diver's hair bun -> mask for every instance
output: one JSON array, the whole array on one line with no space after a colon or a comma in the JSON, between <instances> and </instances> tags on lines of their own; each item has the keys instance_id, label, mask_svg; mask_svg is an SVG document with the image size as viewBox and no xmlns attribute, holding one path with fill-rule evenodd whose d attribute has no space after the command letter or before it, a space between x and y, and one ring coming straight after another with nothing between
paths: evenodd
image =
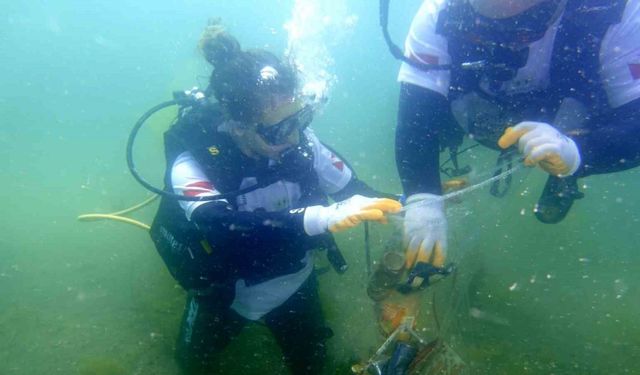
<instances>
[{"instance_id":1,"label":"diver's hair bun","mask_svg":"<svg viewBox=\"0 0 640 375\"><path fill-rule=\"evenodd\" d=\"M238 57L242 52L240 45L236 38L229 34L222 25L220 19L211 19L202 34L199 43L199 48L208 62L215 68L228 63Z\"/></svg>"}]
</instances>

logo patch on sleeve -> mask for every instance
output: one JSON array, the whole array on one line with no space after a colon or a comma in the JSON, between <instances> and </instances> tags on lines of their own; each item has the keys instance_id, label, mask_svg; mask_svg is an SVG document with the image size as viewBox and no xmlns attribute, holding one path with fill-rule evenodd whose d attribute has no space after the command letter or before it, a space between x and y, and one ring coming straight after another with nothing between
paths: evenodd
<instances>
[{"instance_id":1,"label":"logo patch on sleeve","mask_svg":"<svg viewBox=\"0 0 640 375\"><path fill-rule=\"evenodd\" d=\"M215 146L210 146L208 149L209 153L213 156L217 156L220 152L220 150Z\"/></svg>"}]
</instances>

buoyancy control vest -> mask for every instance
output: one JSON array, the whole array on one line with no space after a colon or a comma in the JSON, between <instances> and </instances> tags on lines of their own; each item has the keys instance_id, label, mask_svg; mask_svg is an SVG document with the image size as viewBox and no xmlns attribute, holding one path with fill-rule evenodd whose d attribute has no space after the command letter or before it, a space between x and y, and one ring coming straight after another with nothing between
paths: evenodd
<instances>
[{"instance_id":1,"label":"buoyancy control vest","mask_svg":"<svg viewBox=\"0 0 640 375\"><path fill-rule=\"evenodd\" d=\"M216 251L216 244L187 219L177 200L163 197L151 228L151 236L158 251L170 272L183 288L202 290L218 284L231 284L241 277L249 285L261 282L277 276L296 272L304 266L301 260L305 252L300 250L322 247L334 241L330 236L309 237L305 235L288 241L271 241L268 237L259 243L266 253L274 255L260 261L251 260L244 256L241 249L234 251ZM225 121L225 117L217 104L208 104L182 109L178 119L164 135L166 164L165 189L171 191L171 170L174 162L181 153L189 151L200 165L204 173L218 191L225 195L237 193L244 177L255 177L259 188L283 179L300 184L301 196L295 208L327 203L327 199L320 189L317 176L312 168L313 160L307 160L310 164L296 168L289 165L269 167L245 156L226 133L216 130ZM237 208L236 199L226 199L233 210Z\"/></svg>"},{"instance_id":2,"label":"buoyancy control vest","mask_svg":"<svg viewBox=\"0 0 640 375\"><path fill-rule=\"evenodd\" d=\"M602 41L610 27L621 22L627 1L621 0L569 0L556 36L552 58L550 74L551 96L556 103L567 97L572 97L589 107L600 113L609 109L608 100L599 76L600 70L600 53Z\"/></svg>"},{"instance_id":3,"label":"buoyancy control vest","mask_svg":"<svg viewBox=\"0 0 640 375\"><path fill-rule=\"evenodd\" d=\"M518 70L526 64L529 54L529 48L514 50L498 44L469 43L470 37L461 32L459 25L466 17L462 12L464 0L451 0L448 5L438 16L437 32L448 39L448 51L452 60L450 92L449 98L452 102L473 91L485 101L494 105L494 113L488 112L488 121L478 120L478 113L466 127L468 132L475 135L477 140L490 147L496 148L495 141L506 127L522 120L551 121L563 100L571 96L599 113L607 109L607 99L599 77L599 54L602 40L610 26L620 22L626 3L621 0L569 0L559 22L553 46L549 76L549 87L543 90L507 95L500 93L499 87L505 82L514 78ZM463 64L475 61L487 61L487 69L468 70L460 68ZM488 87L492 95L479 87L482 79Z\"/></svg>"},{"instance_id":4,"label":"buoyancy control vest","mask_svg":"<svg viewBox=\"0 0 640 375\"><path fill-rule=\"evenodd\" d=\"M526 93L519 95L511 95L507 98L499 93L498 87L515 76L518 70L526 64L529 54L529 48L514 50L498 43L473 43L474 37L459 23L470 22L465 12L468 3L464 0L451 0L447 6L438 16L437 32L448 39L448 50L451 57L451 96L454 98L461 93L473 91L483 94L485 91L478 89L479 82L483 77L496 92L490 98L505 105L509 102L513 108L522 108L525 103L545 101L553 108L557 109L558 101L567 96L577 96L588 104L602 105L606 100L602 86L598 77L600 45L609 27L620 22L627 1L617 0L568 0L558 25L558 31L555 37L550 72L550 90L545 90L544 96L539 93ZM465 63L487 61L485 69L465 69L461 68Z\"/></svg>"}]
</instances>

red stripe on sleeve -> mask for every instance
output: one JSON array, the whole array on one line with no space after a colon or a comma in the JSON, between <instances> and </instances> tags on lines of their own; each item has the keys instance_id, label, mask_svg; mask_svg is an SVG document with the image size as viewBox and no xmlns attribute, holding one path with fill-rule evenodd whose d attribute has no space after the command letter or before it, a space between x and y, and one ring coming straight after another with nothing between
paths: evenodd
<instances>
[{"instance_id":1,"label":"red stripe on sleeve","mask_svg":"<svg viewBox=\"0 0 640 375\"><path fill-rule=\"evenodd\" d=\"M186 189L182 192L186 196L196 196L206 192L202 190L204 189L208 190L212 192L213 192L214 188L212 184L210 182L206 181L198 181L186 185L187 188L191 187L192 188L198 188L192 190Z\"/></svg>"},{"instance_id":2,"label":"red stripe on sleeve","mask_svg":"<svg viewBox=\"0 0 640 375\"><path fill-rule=\"evenodd\" d=\"M412 54L409 58L413 60L422 63L436 65L440 62L438 56L437 56L424 53L422 54Z\"/></svg>"}]
</instances>

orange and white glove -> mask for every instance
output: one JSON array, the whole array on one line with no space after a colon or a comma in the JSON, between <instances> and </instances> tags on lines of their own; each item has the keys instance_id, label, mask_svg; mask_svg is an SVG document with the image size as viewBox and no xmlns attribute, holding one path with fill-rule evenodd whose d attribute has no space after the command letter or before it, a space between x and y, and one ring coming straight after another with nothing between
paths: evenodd
<instances>
[{"instance_id":1,"label":"orange and white glove","mask_svg":"<svg viewBox=\"0 0 640 375\"><path fill-rule=\"evenodd\" d=\"M306 233L311 236L320 234L328 231L333 233L354 227L365 221L373 221L383 223L387 222L387 214L399 212L402 206L398 201L385 198L370 198L359 195L355 195L350 198L340 202L335 203L329 206L313 206L305 208L304 219L304 228Z\"/></svg>"},{"instance_id":2,"label":"orange and white glove","mask_svg":"<svg viewBox=\"0 0 640 375\"><path fill-rule=\"evenodd\" d=\"M497 143L501 148L505 149L513 145L517 142L519 151L525 156L524 165L531 166L537 165L550 174L559 177L564 177L572 175L579 168L581 161L581 157L577 146L573 140L565 135L549 124L540 122L524 121L513 127L507 128Z\"/></svg>"},{"instance_id":3,"label":"orange and white glove","mask_svg":"<svg viewBox=\"0 0 640 375\"><path fill-rule=\"evenodd\" d=\"M424 194L415 194L408 197L405 204L406 211L404 221L404 240L406 248L405 255L405 265L406 269L410 270L419 262L431 264L436 267L443 267L446 259L447 239L447 220L445 216L443 197L432 194L422 193Z\"/></svg>"}]
</instances>

